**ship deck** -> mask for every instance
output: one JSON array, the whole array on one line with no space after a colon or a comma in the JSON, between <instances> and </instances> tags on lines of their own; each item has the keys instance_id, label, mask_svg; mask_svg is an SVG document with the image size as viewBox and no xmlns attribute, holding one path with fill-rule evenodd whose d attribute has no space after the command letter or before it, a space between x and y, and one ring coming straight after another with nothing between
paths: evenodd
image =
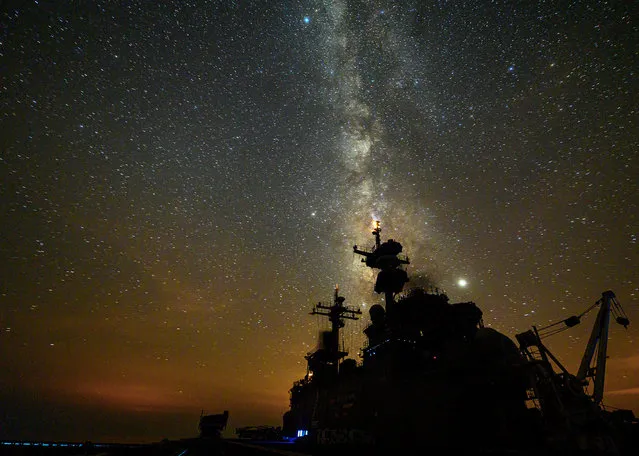
<instances>
[{"instance_id":1,"label":"ship deck","mask_svg":"<svg viewBox=\"0 0 639 456\"><path fill-rule=\"evenodd\" d=\"M272 455L295 456L354 456L358 455L375 456L414 456L426 454L432 456L458 454L471 454L475 456L554 456L585 456L610 455L610 453L600 453L589 451L565 451L549 452L538 449L509 451L505 450L491 451L475 449L471 452L460 452L443 449L433 449L426 452L417 452L398 443L397 448L383 450L373 447L351 447L329 446L311 448L297 445L293 443L277 441L253 441L234 439L207 440L194 438L175 441L165 441L160 443L131 445L127 444L71 443L39 442L0 442L0 454L14 456L165 456L257 456ZM618 452L619 456L634 454L626 452Z\"/></svg>"}]
</instances>

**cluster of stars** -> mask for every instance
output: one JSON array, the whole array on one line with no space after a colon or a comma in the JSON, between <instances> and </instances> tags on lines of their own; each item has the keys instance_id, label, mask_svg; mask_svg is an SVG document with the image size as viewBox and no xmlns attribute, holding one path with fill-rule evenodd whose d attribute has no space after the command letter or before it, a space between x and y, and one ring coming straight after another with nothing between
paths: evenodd
<instances>
[{"instance_id":1,"label":"cluster of stars","mask_svg":"<svg viewBox=\"0 0 639 456\"><path fill-rule=\"evenodd\" d=\"M448 293L453 301L474 300L484 312L484 322L509 335L578 312L612 287L633 321L638 303L639 164L637 160L635 31L627 8L620 4L571 4L569 15L559 4L466 2L300 1L291 2L176 2L79 5L24 2L3 13L0 51L3 61L1 184L0 367L1 438L98 439L108 435L135 441L188 436L201 410L231 410L234 424L281 424L291 382L304 374L304 355L313 348L319 323L307 316L313 302L329 299L336 281L349 301L367 309L381 299L372 292L374 277L352 255L352 244L371 244L370 218L382 219L382 239L399 239L411 261L409 286L427 282ZM46 404L66 404L72 416L105 412L106 430L65 428L61 416L24 412ZM632 363L610 364L609 387L621 390L637 387ZM626 333L613 333L610 356L631 357L637 332L632 325ZM570 364L578 353L586 330L577 328L574 336L552 348ZM133 424L141 411L167 412L156 430L143 430ZM363 341L357 325L345 331L355 355Z\"/></svg>"}]
</instances>

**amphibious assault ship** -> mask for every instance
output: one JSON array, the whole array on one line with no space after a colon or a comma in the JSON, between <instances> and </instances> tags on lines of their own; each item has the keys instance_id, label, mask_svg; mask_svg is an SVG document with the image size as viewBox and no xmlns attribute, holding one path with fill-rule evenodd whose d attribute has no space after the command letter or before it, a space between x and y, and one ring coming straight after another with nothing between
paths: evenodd
<instances>
[{"instance_id":1,"label":"amphibious assault ship","mask_svg":"<svg viewBox=\"0 0 639 456\"><path fill-rule=\"evenodd\" d=\"M630 322L612 292L607 292L587 311L600 308L578 375L571 375L541 341L545 336L575 325L586 312L545 328L534 328L517 336L519 347L505 335L484 325L480 308L472 302L451 303L445 293L419 288L403 291L409 277L403 266L410 263L400 243L392 239L381 242L381 226L377 221L373 233L376 242L371 249L352 248L367 267L379 270L374 290L385 297L385 306L377 304L369 308L370 323L364 331L367 341L358 364L340 344L340 330L347 320L358 320L362 311L344 305L345 299L336 287L332 305L317 304L310 314L328 316L332 330L321 332L318 348L307 354L307 374L290 389L290 410L283 415L283 434L318 449L353 449L392 454L458 450L484 454L543 454L587 451L596 454L628 453L637 447L638 423L631 411L605 412L601 405L610 315L626 327ZM594 392L588 392L586 386L594 382ZM595 353L598 365L590 367Z\"/></svg>"}]
</instances>

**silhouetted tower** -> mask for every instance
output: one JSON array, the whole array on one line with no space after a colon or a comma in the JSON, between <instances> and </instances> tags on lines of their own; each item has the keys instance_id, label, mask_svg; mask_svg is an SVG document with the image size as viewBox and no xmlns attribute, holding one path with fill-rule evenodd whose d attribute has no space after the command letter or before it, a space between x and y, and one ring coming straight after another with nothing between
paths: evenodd
<instances>
[{"instance_id":1,"label":"silhouetted tower","mask_svg":"<svg viewBox=\"0 0 639 456\"><path fill-rule=\"evenodd\" d=\"M376 280L375 289L376 293L384 293L387 311L389 311L394 303L394 296L403 290L404 285L408 280L408 275L400 266L410 263L408 258L400 258L399 255L402 251L402 245L390 238L382 244L380 239L381 229L379 221L375 221L375 227L372 233L375 238L375 247L370 251L358 249L356 244L353 248L355 253L365 257L361 261L371 268L380 269Z\"/></svg>"},{"instance_id":2,"label":"silhouetted tower","mask_svg":"<svg viewBox=\"0 0 639 456\"><path fill-rule=\"evenodd\" d=\"M592 378L594 386L592 397L595 404L599 405L603 399L606 367L608 334L610 317L611 312L615 318L615 321L626 328L630 323L628 318L613 292L609 290L601 294L602 298L597 301L594 306L599 305L600 309L591 333L587 347L582 358L577 376L577 380L585 384L588 378ZM596 365L591 367L593 356L596 360Z\"/></svg>"},{"instance_id":3,"label":"silhouetted tower","mask_svg":"<svg viewBox=\"0 0 639 456\"><path fill-rule=\"evenodd\" d=\"M322 339L320 348L306 357L309 362L309 369L316 373L319 370L325 370L336 374L338 370L339 361L343 358L348 355L348 351L340 350L339 343L339 330L345 326L344 319L357 320L362 313L361 310L344 306L345 297L339 296L339 287L335 286L334 300L332 305L327 305L320 302L314 306L311 315L320 315L327 316L331 324L331 331L322 333Z\"/></svg>"}]
</instances>

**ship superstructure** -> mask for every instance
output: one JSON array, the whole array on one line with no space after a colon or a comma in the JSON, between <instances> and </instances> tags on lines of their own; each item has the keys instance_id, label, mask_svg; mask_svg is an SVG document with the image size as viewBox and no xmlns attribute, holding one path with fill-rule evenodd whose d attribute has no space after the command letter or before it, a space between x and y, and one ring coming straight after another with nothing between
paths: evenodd
<instances>
[{"instance_id":1,"label":"ship superstructure","mask_svg":"<svg viewBox=\"0 0 639 456\"><path fill-rule=\"evenodd\" d=\"M400 243L392 239L381 242L381 228L378 221L372 232L376 242L371 249L352 248L366 266L378 271L374 290L384 296L384 305L376 304L369 309L370 323L364 330L367 340L362 352L362 363L346 358L348 352L339 346L339 331L348 319L358 319L361 311L343 306L344 299L336 289L332 306L317 304L311 313L327 316L331 322L331 331L322 332L318 349L306 356L308 363L307 375L292 386L290 402L291 408L284 416L283 435L301 438L316 445L366 446L371 449L386 451L470 450L480 452L523 452L531 449L569 451L581 449L617 453L621 447L611 439L605 441L611 430L600 408L605 366L605 343L610 312L614 310L618 323L629 324L628 320L612 294L604 294L601 311L578 375L570 378L565 370L556 374L549 361L553 358L535 331L518 335L519 348L510 338L483 324L481 309L473 302L450 303L448 296L441 292L419 288L403 290L409 279L404 267L410 263ZM590 365L596 345L599 349L599 379ZM594 377L595 396L584 391L587 377ZM567 396L568 388L577 388L576 399ZM624 427L635 419L624 414ZM596 434L596 438L586 438L588 432Z\"/></svg>"}]
</instances>

